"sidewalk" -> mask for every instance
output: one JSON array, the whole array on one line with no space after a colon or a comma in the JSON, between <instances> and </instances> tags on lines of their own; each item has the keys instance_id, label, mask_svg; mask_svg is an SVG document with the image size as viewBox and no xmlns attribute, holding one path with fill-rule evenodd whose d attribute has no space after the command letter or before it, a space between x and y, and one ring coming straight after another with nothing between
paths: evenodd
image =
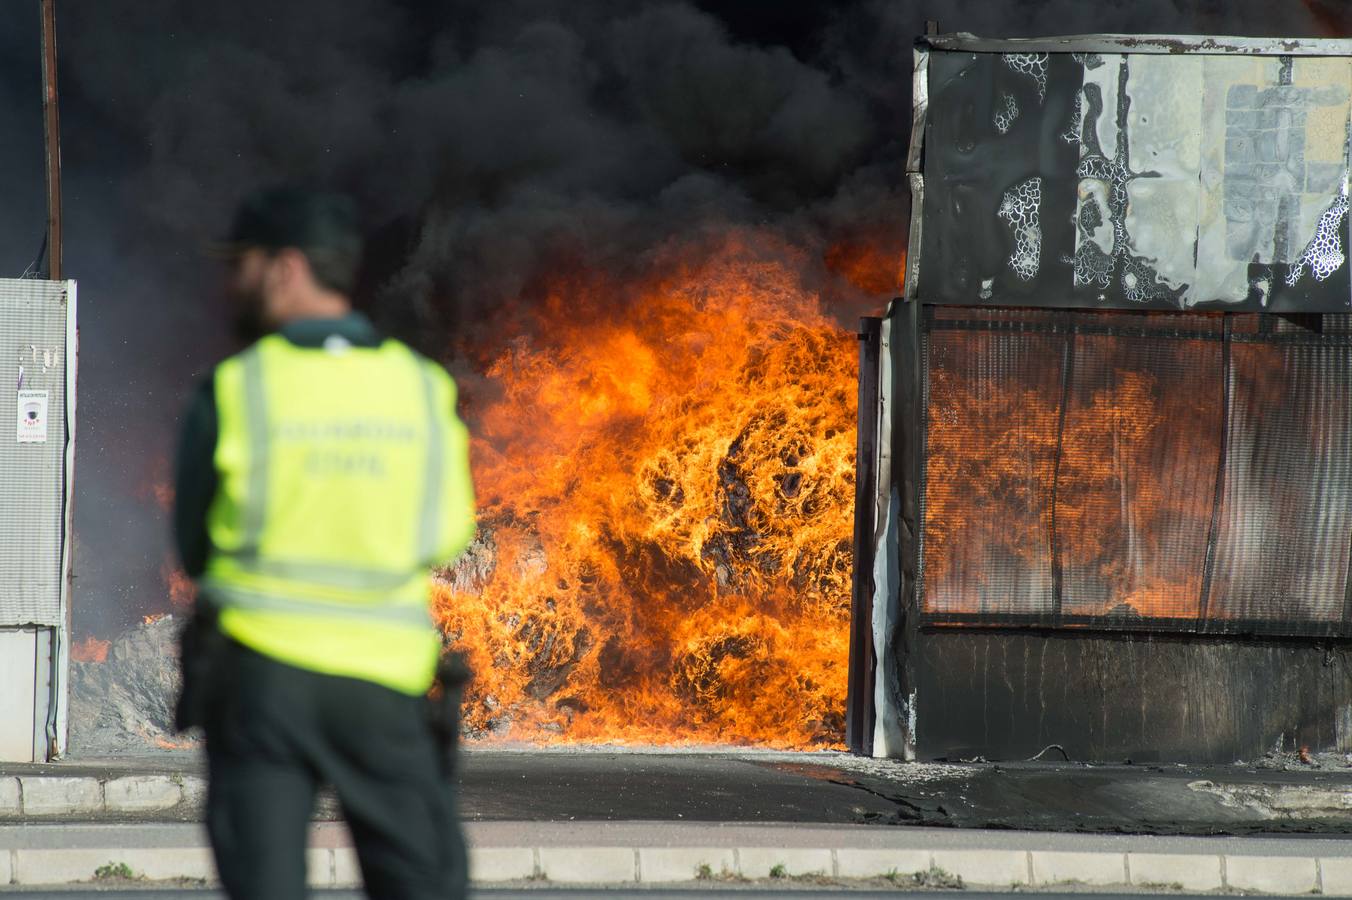
<instances>
[{"instance_id":1,"label":"sidewalk","mask_svg":"<svg viewBox=\"0 0 1352 900\"><path fill-rule=\"evenodd\" d=\"M997 889L1086 885L1167 891L1259 891L1272 894L1352 896L1352 841L1331 839L1116 836L811 825L642 822L575 823L470 822L466 828L471 847L471 876L477 883L547 882L602 885L645 884L752 879L877 880L898 885L967 886ZM210 883L215 877L203 828L197 824L0 825L0 883L16 886L110 884L94 875L101 868L146 879ZM313 886L355 886L358 867L345 829L336 823L316 824L308 857Z\"/></svg>"}]
</instances>

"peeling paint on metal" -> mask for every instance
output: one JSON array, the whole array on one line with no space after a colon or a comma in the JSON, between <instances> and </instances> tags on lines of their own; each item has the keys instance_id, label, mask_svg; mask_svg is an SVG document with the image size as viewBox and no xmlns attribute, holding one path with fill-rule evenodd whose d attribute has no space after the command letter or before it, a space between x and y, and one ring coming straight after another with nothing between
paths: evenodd
<instances>
[{"instance_id":1,"label":"peeling paint on metal","mask_svg":"<svg viewBox=\"0 0 1352 900\"><path fill-rule=\"evenodd\" d=\"M1042 236L1040 218L1042 195L1042 181L1040 177L1032 177L1006 192L998 211L998 216L1010 226L1015 239L1015 247L1008 264L1021 279L1030 280L1037 275L1041 262Z\"/></svg>"},{"instance_id":2,"label":"peeling paint on metal","mask_svg":"<svg viewBox=\"0 0 1352 900\"><path fill-rule=\"evenodd\" d=\"M1045 101L1048 81L1048 53L1022 53L1020 54L1006 54L1004 58L1005 64L1015 71L1027 76L1033 80L1037 87L1040 101Z\"/></svg>"},{"instance_id":3,"label":"peeling paint on metal","mask_svg":"<svg viewBox=\"0 0 1352 900\"><path fill-rule=\"evenodd\" d=\"M953 145L929 148L943 166L925 217L945 222L939 251L925 296L934 302L970 302L979 282L981 299L1014 304L1179 308L1214 306L1332 311L1352 306L1352 283L1347 250L1349 147L1352 143L1352 58L1303 56L1279 42L1261 45L1279 55L1213 53L1221 41L1186 42L1182 56L1090 51L1078 46L1068 53L939 54L947 73L929 98L928 117L945 116L943 133ZM955 110L974 104L988 117L984 132L969 129ZM990 209L1006 228L1004 239L979 221ZM1330 48L1352 51L1351 42L1325 42ZM1060 225L1073 203L1070 228ZM984 233L980 242L957 238Z\"/></svg>"},{"instance_id":4,"label":"peeling paint on metal","mask_svg":"<svg viewBox=\"0 0 1352 900\"><path fill-rule=\"evenodd\" d=\"M1007 133L1019 114L1019 110L1016 99L1012 94L1002 94L1002 107L996 111L993 121L996 130L1002 135Z\"/></svg>"}]
</instances>

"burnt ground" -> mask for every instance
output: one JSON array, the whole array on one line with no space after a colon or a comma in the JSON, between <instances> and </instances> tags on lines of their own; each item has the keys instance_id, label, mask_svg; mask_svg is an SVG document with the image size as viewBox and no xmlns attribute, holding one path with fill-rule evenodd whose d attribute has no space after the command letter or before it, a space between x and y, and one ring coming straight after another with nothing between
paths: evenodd
<instances>
[{"instance_id":1,"label":"burnt ground","mask_svg":"<svg viewBox=\"0 0 1352 900\"><path fill-rule=\"evenodd\" d=\"M1325 771L1280 771L1252 766L1090 766L1074 764L932 764L860 759L840 754L706 754L585 752L511 753L479 751L466 754L462 775L464 814L471 819L591 820L624 819L862 823L1032 830L1176 834L1352 833L1352 769Z\"/></svg>"},{"instance_id":2,"label":"burnt ground","mask_svg":"<svg viewBox=\"0 0 1352 900\"><path fill-rule=\"evenodd\" d=\"M788 753L730 750L474 749L461 755L462 813L470 820L583 821L631 820L724 822L871 823L881 827L938 826L1032 830L1174 834L1352 833L1352 770L1341 759L1322 768L1257 765L1214 766L946 763L908 763L860 758L838 753ZM141 773L200 773L203 761L195 752L179 751L100 759L90 758L40 766L0 763L0 776L42 773L104 777ZM323 803L319 814L333 815L332 803Z\"/></svg>"}]
</instances>

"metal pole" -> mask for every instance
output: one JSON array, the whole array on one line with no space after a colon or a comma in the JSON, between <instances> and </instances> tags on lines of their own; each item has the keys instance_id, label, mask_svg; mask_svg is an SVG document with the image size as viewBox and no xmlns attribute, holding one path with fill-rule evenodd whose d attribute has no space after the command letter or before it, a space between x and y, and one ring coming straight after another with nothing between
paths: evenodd
<instances>
[{"instance_id":1,"label":"metal pole","mask_svg":"<svg viewBox=\"0 0 1352 900\"><path fill-rule=\"evenodd\" d=\"M47 276L52 280L62 280L62 240L59 127L55 25L55 0L41 0L43 105L48 219L47 262Z\"/></svg>"},{"instance_id":2,"label":"metal pole","mask_svg":"<svg viewBox=\"0 0 1352 900\"><path fill-rule=\"evenodd\" d=\"M846 719L846 744L853 753L872 756L875 719L874 692L876 663L873 643L874 535L876 520L876 501L879 383L882 319L869 317L860 319L860 342L857 421L857 436L851 630L847 682Z\"/></svg>"}]
</instances>

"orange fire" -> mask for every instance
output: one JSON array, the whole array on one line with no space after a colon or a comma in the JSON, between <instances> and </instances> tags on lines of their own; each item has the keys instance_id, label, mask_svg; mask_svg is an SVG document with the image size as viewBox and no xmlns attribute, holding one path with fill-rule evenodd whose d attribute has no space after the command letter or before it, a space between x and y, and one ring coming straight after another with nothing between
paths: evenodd
<instances>
[{"instance_id":1,"label":"orange fire","mask_svg":"<svg viewBox=\"0 0 1352 900\"><path fill-rule=\"evenodd\" d=\"M857 340L830 320L796 276L802 261L786 248L741 235L694 262L663 259L638 286L593 275L557 284L547 294L536 335L517 339L488 369L488 397L472 404L476 482L481 510L480 537L460 564L439 581L434 600L447 637L469 654L476 675L465 702L471 732L522 740L750 744L777 747L839 746L847 680Z\"/></svg>"},{"instance_id":2,"label":"orange fire","mask_svg":"<svg viewBox=\"0 0 1352 900\"><path fill-rule=\"evenodd\" d=\"M196 597L196 587L192 580L173 561L167 560L161 566L160 574L168 593L171 604L174 609L184 609L191 606ZM151 617L147 617L147 625L152 621Z\"/></svg>"},{"instance_id":3,"label":"orange fire","mask_svg":"<svg viewBox=\"0 0 1352 900\"><path fill-rule=\"evenodd\" d=\"M151 487L151 494L154 501L161 509L167 512L171 510L174 502L174 487L166 481L157 481Z\"/></svg>"},{"instance_id":4,"label":"orange fire","mask_svg":"<svg viewBox=\"0 0 1352 900\"><path fill-rule=\"evenodd\" d=\"M1204 553L1210 523L1220 425L1219 347L1213 342L1166 341L1149 361L1141 357L1138 342L1082 334L1075 345L1076 387L1068 394L1062 420L1060 366L1065 337L938 332L932 337L925 515L925 606L932 612L978 612L986 609L1043 612L1051 594L1052 534L1060 544L1064 572L1064 614L1117 614L1193 618L1198 612L1202 573L1196 562ZM1201 359L1208 359L1187 390L1166 389L1160 380ZM1004 367L998 387L989 380L995 359Z\"/></svg>"},{"instance_id":5,"label":"orange fire","mask_svg":"<svg viewBox=\"0 0 1352 900\"><path fill-rule=\"evenodd\" d=\"M887 247L883 242L873 238L863 238L856 240L839 241L828 248L824 256L824 262L828 269L840 275L856 288L869 294L892 296L899 295L904 281L905 251Z\"/></svg>"},{"instance_id":6,"label":"orange fire","mask_svg":"<svg viewBox=\"0 0 1352 900\"><path fill-rule=\"evenodd\" d=\"M73 661L80 662L93 662L102 663L106 661L111 642L107 640L101 640L91 636L74 643L71 647L70 656Z\"/></svg>"},{"instance_id":7,"label":"orange fire","mask_svg":"<svg viewBox=\"0 0 1352 900\"><path fill-rule=\"evenodd\" d=\"M177 741L161 736L156 736L153 741L154 745L159 749L166 750L188 750L197 749L200 745L200 740L193 738L185 738Z\"/></svg>"}]
</instances>

